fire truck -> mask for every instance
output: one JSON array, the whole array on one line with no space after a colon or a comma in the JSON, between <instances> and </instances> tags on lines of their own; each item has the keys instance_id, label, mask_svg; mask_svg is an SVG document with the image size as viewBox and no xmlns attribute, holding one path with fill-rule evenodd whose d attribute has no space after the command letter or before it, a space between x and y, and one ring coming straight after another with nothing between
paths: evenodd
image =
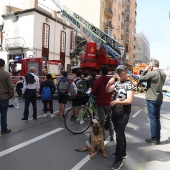
<instances>
[{"instance_id":1,"label":"fire truck","mask_svg":"<svg viewBox=\"0 0 170 170\"><path fill-rule=\"evenodd\" d=\"M57 13L60 14L62 18L63 18L69 22L73 26L76 31L80 33L82 37L87 41L86 45L82 46L82 51L76 56L79 56L80 60L80 64L76 66L73 66L72 69L77 69L92 70L99 71L99 69L101 65L105 65L109 66L109 70L114 70L114 69L117 65L122 64L121 59L123 55L123 53L124 47L117 41L104 32L99 29L95 26L83 18L79 15L67 8L65 5L61 4L59 0L56 0L52 2L58 7L56 8L61 10L61 11Z\"/></svg>"},{"instance_id":2,"label":"fire truck","mask_svg":"<svg viewBox=\"0 0 170 170\"><path fill-rule=\"evenodd\" d=\"M30 67L34 67L36 68L36 72L35 73L40 79L41 82L42 80L42 78L46 75L44 74L50 73L56 77L57 76L61 76L60 73L61 71L64 67L64 62L61 60L55 60L43 61L42 58L34 57L36 58L27 58L15 60L9 61L9 65L8 70L11 74L13 83L16 91L19 97L20 96L22 95L23 81L23 76L29 72Z\"/></svg>"},{"instance_id":3,"label":"fire truck","mask_svg":"<svg viewBox=\"0 0 170 170\"><path fill-rule=\"evenodd\" d=\"M87 44L82 47L82 51L79 53L80 59L80 68L85 69L97 71L99 71L101 65L107 65L109 68L109 70L114 70L117 65L119 65L119 63L116 59L111 56L111 54L106 51L106 47L105 49L102 44L99 48L98 50L97 48L97 44L94 42L87 42ZM119 61L121 61L121 57L118 57Z\"/></svg>"},{"instance_id":4,"label":"fire truck","mask_svg":"<svg viewBox=\"0 0 170 170\"><path fill-rule=\"evenodd\" d=\"M146 63L139 63L141 64L136 64L133 68L133 73L132 71L133 75L135 75L136 77L140 77L141 73L145 68L147 65ZM133 84L134 82L135 88L137 85L137 79L133 78L132 79Z\"/></svg>"}]
</instances>

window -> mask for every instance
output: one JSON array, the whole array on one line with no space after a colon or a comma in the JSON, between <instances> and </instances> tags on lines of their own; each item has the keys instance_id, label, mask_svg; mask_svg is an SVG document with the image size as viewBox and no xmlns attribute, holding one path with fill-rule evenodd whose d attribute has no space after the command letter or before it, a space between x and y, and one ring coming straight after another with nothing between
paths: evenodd
<instances>
[{"instance_id":1,"label":"window","mask_svg":"<svg viewBox=\"0 0 170 170\"><path fill-rule=\"evenodd\" d=\"M116 9L114 7L114 14L116 17Z\"/></svg>"},{"instance_id":2,"label":"window","mask_svg":"<svg viewBox=\"0 0 170 170\"><path fill-rule=\"evenodd\" d=\"M118 6L120 10L121 8L121 3L119 1L119 5Z\"/></svg>"},{"instance_id":3,"label":"window","mask_svg":"<svg viewBox=\"0 0 170 170\"><path fill-rule=\"evenodd\" d=\"M120 14L118 14L118 19L120 22Z\"/></svg>"}]
</instances>

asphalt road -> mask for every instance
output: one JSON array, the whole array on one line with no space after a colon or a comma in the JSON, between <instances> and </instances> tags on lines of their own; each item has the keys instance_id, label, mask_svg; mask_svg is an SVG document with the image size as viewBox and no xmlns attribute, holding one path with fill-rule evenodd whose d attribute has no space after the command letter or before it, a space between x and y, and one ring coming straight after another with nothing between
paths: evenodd
<instances>
[{"instance_id":1,"label":"asphalt road","mask_svg":"<svg viewBox=\"0 0 170 170\"><path fill-rule=\"evenodd\" d=\"M22 121L21 119L24 107L24 102L22 98L19 98L19 109L9 108L8 113L8 128L12 128L12 133L4 136L0 136L0 170L80 170L109 170L115 159L109 155L114 152L115 146L115 142L106 141L105 144L106 151L109 157L105 159L100 152L96 153L95 159L90 160L88 152L79 152L73 151L77 148L84 146L89 134L89 130L85 133L78 135L74 135L67 131L64 126L63 119L58 117L50 118L48 115L47 119L43 117L42 104L40 100L37 101L38 111L38 120L32 120L32 106L30 106L30 112L29 121ZM161 115L162 130L161 133L162 145L148 145L144 140L150 136L150 131L144 94L136 94L132 107L132 111L130 119L126 129L127 145L127 152L128 158L124 160L124 164L120 170L169 170L170 168L170 111L169 98L166 98L162 106ZM57 100L54 100L54 108L55 114L57 114L58 108ZM67 109L71 107L71 102L69 101L67 105ZM108 137L108 132L106 132L106 137Z\"/></svg>"}]
</instances>

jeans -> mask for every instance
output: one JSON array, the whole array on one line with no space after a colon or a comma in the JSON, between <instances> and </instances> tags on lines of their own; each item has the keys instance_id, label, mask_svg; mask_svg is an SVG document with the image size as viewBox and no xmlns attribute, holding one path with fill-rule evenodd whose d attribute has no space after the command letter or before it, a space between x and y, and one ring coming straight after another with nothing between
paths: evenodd
<instances>
[{"instance_id":1,"label":"jeans","mask_svg":"<svg viewBox=\"0 0 170 170\"><path fill-rule=\"evenodd\" d=\"M44 106L44 113L47 113L47 105L49 102L50 112L52 115L53 113L53 100L52 99L49 101L45 101L43 102Z\"/></svg>"},{"instance_id":2,"label":"jeans","mask_svg":"<svg viewBox=\"0 0 170 170\"><path fill-rule=\"evenodd\" d=\"M6 131L7 129L7 113L9 101L8 99L6 100L1 100L0 102L0 106L1 120L1 131Z\"/></svg>"},{"instance_id":3,"label":"jeans","mask_svg":"<svg viewBox=\"0 0 170 170\"><path fill-rule=\"evenodd\" d=\"M126 142L125 129L129 119L129 114L124 114L120 117L116 117L112 116L112 119L116 134L116 139L117 145L116 143L115 158L115 162L122 161L122 156L126 155Z\"/></svg>"},{"instance_id":4,"label":"jeans","mask_svg":"<svg viewBox=\"0 0 170 170\"><path fill-rule=\"evenodd\" d=\"M100 106L96 105L97 114L98 114L99 121L104 121L105 120L105 116L106 112L105 114L106 110L107 112L108 106ZM110 122L109 133L109 134L112 138L114 134L114 128L112 122ZM104 137L105 139L105 133L104 128L103 126L103 131Z\"/></svg>"},{"instance_id":5,"label":"jeans","mask_svg":"<svg viewBox=\"0 0 170 170\"><path fill-rule=\"evenodd\" d=\"M151 138L154 140L160 140L160 132L161 128L160 119L160 111L162 103L162 101L155 101L147 100L148 115L149 117L150 122Z\"/></svg>"},{"instance_id":6,"label":"jeans","mask_svg":"<svg viewBox=\"0 0 170 170\"><path fill-rule=\"evenodd\" d=\"M33 108L33 118L36 118L37 117L37 113L36 98L36 90L34 89L26 89L25 94L25 104L24 115L23 113L24 117L24 118L28 118L29 112L29 107L31 101Z\"/></svg>"}]
</instances>

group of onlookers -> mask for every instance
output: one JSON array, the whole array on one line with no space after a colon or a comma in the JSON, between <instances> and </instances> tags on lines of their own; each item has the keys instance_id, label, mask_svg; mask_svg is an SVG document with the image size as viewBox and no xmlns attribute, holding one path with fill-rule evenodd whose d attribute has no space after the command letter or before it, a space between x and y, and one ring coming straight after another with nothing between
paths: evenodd
<instances>
[{"instance_id":1,"label":"group of onlookers","mask_svg":"<svg viewBox=\"0 0 170 170\"><path fill-rule=\"evenodd\" d=\"M79 82L83 80L82 85L83 87L83 82L85 82L86 90L90 89L92 94L95 96L95 103L97 111L99 121L104 121L105 117L105 108L111 107L113 111L112 112L111 119L114 126L114 130L112 125L109 131L110 139L113 140L115 130L116 136L116 145L115 152L111 155L115 157L114 163L111 169L116 170L120 169L123 164L123 159L127 158L125 129L129 119L131 111L131 105L133 101L134 95L134 87L133 83L129 80L127 68L123 65L119 65L116 70L119 77L119 81L115 82L114 78L109 78L107 75L109 70L107 66L103 65L100 69L100 77L96 79L95 77L95 73L84 72L82 79L82 71L76 71L76 76L72 83L67 77L67 72L62 73L63 76L58 82L56 87L52 81L51 82L52 78L50 74L47 74L43 82L39 85L39 78L34 74L37 68L31 67L29 73L25 75L24 84L22 91L22 95L25 99L25 106L22 120L28 120L29 112L29 106L32 102L33 110L33 119L37 119L37 109L36 102L37 92L39 92L40 96L45 96L42 98L44 109L44 117L48 116L47 115L47 111L49 108L52 117L54 117L53 110L53 100L52 95L57 89L58 93L59 112L57 116L64 117L65 105L67 102L69 96L68 91L69 93L68 87L73 83L78 87ZM145 140L148 143L152 143L161 144L160 137L160 131L161 127L160 118L160 111L163 99L162 87L164 83L166 78L166 74L159 68L159 61L155 59L150 61L150 64L145 69L139 78L138 85L143 82L147 82L147 87L146 98L151 131L151 137ZM9 99L14 96L14 90L13 85L10 74L4 70L5 65L5 61L2 59L0 59L0 102L1 124L1 135L6 134L11 132L11 130L7 128L7 114ZM88 97L84 95L76 97L72 101L72 106L76 106L85 105L88 100ZM117 116L115 108L119 108L120 104L123 109ZM76 109L74 116L78 116L78 112Z\"/></svg>"}]
</instances>

